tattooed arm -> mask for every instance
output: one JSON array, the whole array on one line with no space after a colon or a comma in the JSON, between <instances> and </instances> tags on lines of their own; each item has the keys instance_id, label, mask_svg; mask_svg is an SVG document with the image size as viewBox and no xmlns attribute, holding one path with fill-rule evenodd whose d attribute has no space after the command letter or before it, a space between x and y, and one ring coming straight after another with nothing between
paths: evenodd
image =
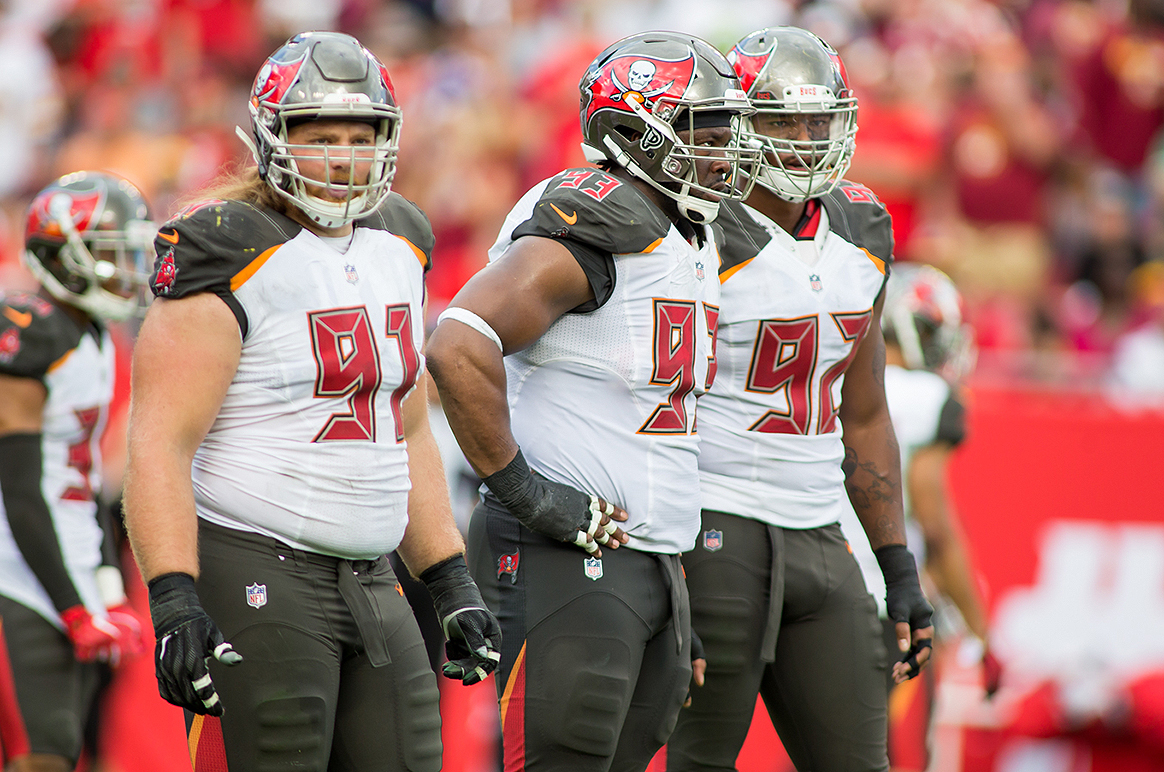
<instances>
[{"instance_id":1,"label":"tattooed arm","mask_svg":"<svg viewBox=\"0 0 1164 772\"><path fill-rule=\"evenodd\" d=\"M871 326L845 376L840 413L844 435L845 457L843 464L848 495L868 537L886 581L886 597L888 617L896 623L895 630L902 659L894 664L893 676L896 683L915 677L929 659L933 634L932 609L922 593L914 559L905 546L905 536L899 448L887 407L884 378L886 353L880 322L884 298L883 292L875 304Z\"/></svg>"},{"instance_id":2,"label":"tattooed arm","mask_svg":"<svg viewBox=\"0 0 1164 772\"><path fill-rule=\"evenodd\" d=\"M905 537L899 448L887 408L884 383L885 361L885 346L880 324L884 292L875 304L870 327L845 375L839 414L843 425L845 456L842 466L848 495L874 550L889 544L905 544Z\"/></svg>"}]
</instances>

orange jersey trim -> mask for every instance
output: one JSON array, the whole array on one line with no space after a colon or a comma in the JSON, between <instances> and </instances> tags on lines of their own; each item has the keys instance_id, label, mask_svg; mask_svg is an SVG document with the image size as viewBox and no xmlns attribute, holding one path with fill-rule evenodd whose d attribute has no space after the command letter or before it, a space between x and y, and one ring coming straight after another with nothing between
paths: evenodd
<instances>
[{"instance_id":1,"label":"orange jersey trim","mask_svg":"<svg viewBox=\"0 0 1164 772\"><path fill-rule=\"evenodd\" d=\"M47 367L47 372L52 372L64 364L67 359L73 354L76 349L74 348L67 352Z\"/></svg>"},{"instance_id":2,"label":"orange jersey trim","mask_svg":"<svg viewBox=\"0 0 1164 772\"><path fill-rule=\"evenodd\" d=\"M880 258L875 256L866 249L862 248L866 255L874 264L882 275L886 275L886 262Z\"/></svg>"},{"instance_id":3,"label":"orange jersey trim","mask_svg":"<svg viewBox=\"0 0 1164 772\"><path fill-rule=\"evenodd\" d=\"M406 238L397 234L392 234L401 240L410 247L418 259L421 265L426 268L428 267L428 259L424 252L414 245Z\"/></svg>"},{"instance_id":4,"label":"orange jersey trim","mask_svg":"<svg viewBox=\"0 0 1164 772\"><path fill-rule=\"evenodd\" d=\"M282 245L281 244L269 248L262 253L245 267L231 278L230 287L232 292L237 290L257 272L265 263Z\"/></svg>"},{"instance_id":5,"label":"orange jersey trim","mask_svg":"<svg viewBox=\"0 0 1164 772\"><path fill-rule=\"evenodd\" d=\"M754 260L755 258L753 257L736 265L721 273L719 278L721 285L737 272Z\"/></svg>"}]
</instances>

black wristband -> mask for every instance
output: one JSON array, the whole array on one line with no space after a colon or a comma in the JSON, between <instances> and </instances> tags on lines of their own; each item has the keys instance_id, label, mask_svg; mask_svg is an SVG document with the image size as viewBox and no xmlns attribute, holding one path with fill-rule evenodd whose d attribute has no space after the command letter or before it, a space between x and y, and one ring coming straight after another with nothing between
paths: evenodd
<instances>
[{"instance_id":1,"label":"black wristband","mask_svg":"<svg viewBox=\"0 0 1164 772\"><path fill-rule=\"evenodd\" d=\"M151 616L155 628L159 630L168 629L194 614L190 609L202 609L197 593L193 576L183 572L172 572L157 576L148 583Z\"/></svg>"},{"instance_id":2,"label":"black wristband","mask_svg":"<svg viewBox=\"0 0 1164 772\"><path fill-rule=\"evenodd\" d=\"M155 594L160 595L171 590L179 590L183 588L196 594L194 578L186 572L170 572L153 578L148 583L148 587L151 601L155 599Z\"/></svg>"},{"instance_id":3,"label":"black wristband","mask_svg":"<svg viewBox=\"0 0 1164 772\"><path fill-rule=\"evenodd\" d=\"M435 583L439 586L450 580L458 582L466 580L471 581L463 553L458 553L431 566L419 575L419 578L427 587Z\"/></svg>"},{"instance_id":4,"label":"black wristband","mask_svg":"<svg viewBox=\"0 0 1164 772\"><path fill-rule=\"evenodd\" d=\"M891 544L880 547L874 552L886 582L890 583L903 580L908 580L912 577L916 577L917 570L913 555L905 545L899 544Z\"/></svg>"},{"instance_id":5,"label":"black wristband","mask_svg":"<svg viewBox=\"0 0 1164 772\"><path fill-rule=\"evenodd\" d=\"M532 479L532 473L519 447L514 457L504 468L482 478L482 481L497 498L501 504L512 512L516 509L520 509L523 502L528 496L529 485Z\"/></svg>"}]
</instances>

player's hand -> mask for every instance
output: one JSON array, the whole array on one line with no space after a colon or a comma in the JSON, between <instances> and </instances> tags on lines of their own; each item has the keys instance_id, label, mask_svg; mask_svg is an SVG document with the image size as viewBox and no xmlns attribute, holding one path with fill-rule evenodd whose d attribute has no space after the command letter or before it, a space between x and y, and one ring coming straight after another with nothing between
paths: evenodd
<instances>
[{"instance_id":1,"label":"player's hand","mask_svg":"<svg viewBox=\"0 0 1164 772\"><path fill-rule=\"evenodd\" d=\"M1002 678L1003 666L983 640L971 634L963 638L957 650L957 660L960 666L967 668L977 666L981 669L982 683L985 695L988 699L992 698L1000 687Z\"/></svg>"},{"instance_id":2,"label":"player's hand","mask_svg":"<svg viewBox=\"0 0 1164 772\"><path fill-rule=\"evenodd\" d=\"M626 521L628 516L624 510L596 496L579 491L571 486L551 481L531 471L519 449L513 460L503 469L485 477L483 481L500 502L529 529L557 540L577 545L596 557L601 557L601 545L615 549L629 540L629 536L616 523Z\"/></svg>"},{"instance_id":3,"label":"player's hand","mask_svg":"<svg viewBox=\"0 0 1164 772\"><path fill-rule=\"evenodd\" d=\"M80 662L107 661L116 657L116 650L118 643L118 629L107 620L101 617L94 617L83 605L78 604L63 611L60 617L67 635L73 646L75 658Z\"/></svg>"},{"instance_id":4,"label":"player's hand","mask_svg":"<svg viewBox=\"0 0 1164 772\"><path fill-rule=\"evenodd\" d=\"M696 631L692 627L691 634L692 685L699 688L704 685L707 666L704 647L701 640ZM690 707L692 700L691 688L682 707Z\"/></svg>"},{"instance_id":5,"label":"player's hand","mask_svg":"<svg viewBox=\"0 0 1164 772\"><path fill-rule=\"evenodd\" d=\"M145 651L148 644L148 639L145 626L138 612L126 603L122 603L107 609L108 620L117 630L117 648L116 655L110 658L110 664L115 667L119 664L122 657L129 656L135 656Z\"/></svg>"},{"instance_id":6,"label":"player's hand","mask_svg":"<svg viewBox=\"0 0 1164 772\"><path fill-rule=\"evenodd\" d=\"M446 653L448 660L442 667L444 677L461 680L464 685L471 685L483 680L496 669L500 660L501 630L496 617L486 608L478 588L471 578L462 554L457 554L425 570L419 577L428 588L446 639Z\"/></svg>"},{"instance_id":7,"label":"player's hand","mask_svg":"<svg viewBox=\"0 0 1164 772\"><path fill-rule=\"evenodd\" d=\"M157 641L155 648L155 667L161 696L167 701L196 713L222 716L224 710L207 668L207 659L212 656L225 665L235 665L243 659L224 639L223 635L201 606L192 577L183 573L171 573L154 578L149 584L151 613Z\"/></svg>"},{"instance_id":8,"label":"player's hand","mask_svg":"<svg viewBox=\"0 0 1164 772\"><path fill-rule=\"evenodd\" d=\"M903 656L893 667L893 676L896 684L916 677L932 654L932 643L934 631L932 624L933 610L922 592L913 556L905 546L900 544L890 544L877 549L875 553L885 579L887 610L889 618L894 621L897 641Z\"/></svg>"}]
</instances>

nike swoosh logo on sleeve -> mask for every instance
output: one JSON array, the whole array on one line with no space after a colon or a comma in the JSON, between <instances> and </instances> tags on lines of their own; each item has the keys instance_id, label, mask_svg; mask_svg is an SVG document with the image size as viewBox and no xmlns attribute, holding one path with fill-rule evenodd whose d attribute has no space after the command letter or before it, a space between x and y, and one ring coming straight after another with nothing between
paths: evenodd
<instances>
[{"instance_id":1,"label":"nike swoosh logo on sleeve","mask_svg":"<svg viewBox=\"0 0 1164 772\"><path fill-rule=\"evenodd\" d=\"M572 213L568 216L554 204L550 202L550 205L554 210L567 224L572 225L576 223L578 218L576 211Z\"/></svg>"}]
</instances>

